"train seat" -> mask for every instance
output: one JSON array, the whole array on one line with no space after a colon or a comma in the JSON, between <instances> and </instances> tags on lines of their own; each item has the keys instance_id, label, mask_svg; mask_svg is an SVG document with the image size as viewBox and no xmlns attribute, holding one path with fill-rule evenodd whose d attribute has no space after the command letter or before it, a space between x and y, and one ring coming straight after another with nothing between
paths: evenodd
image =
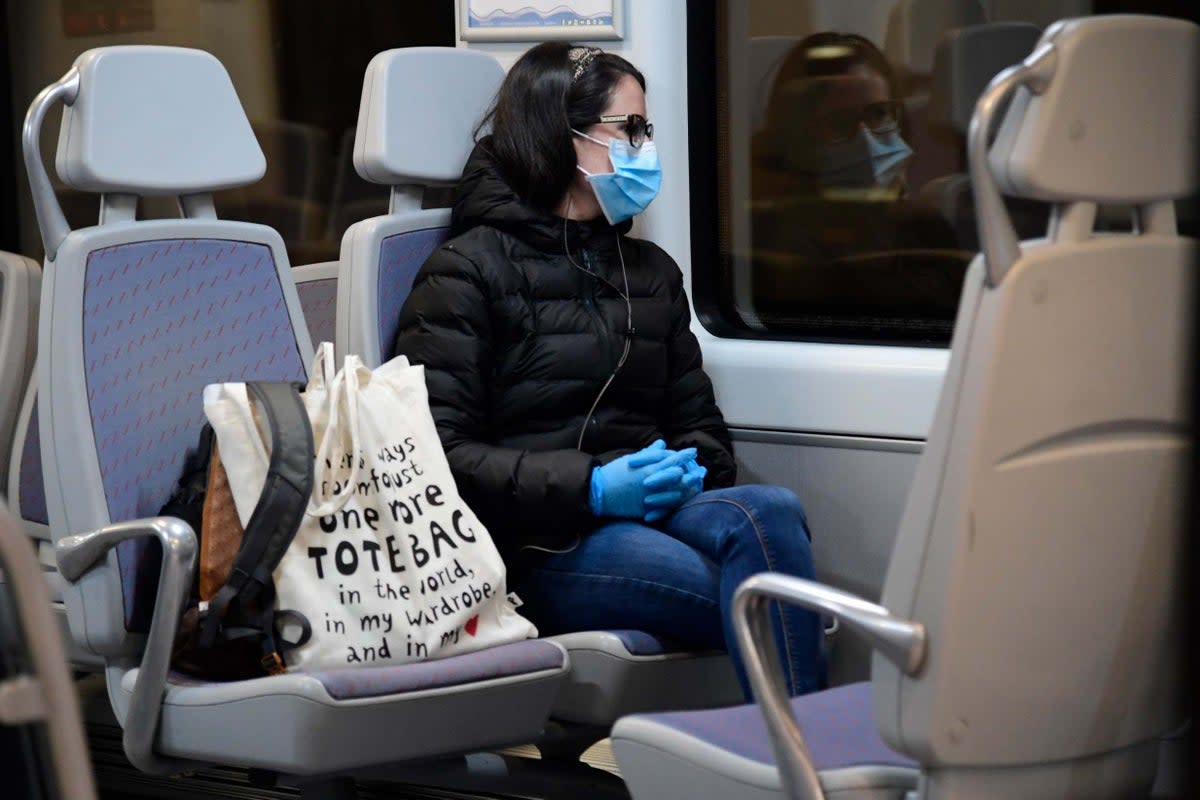
<instances>
[{"instance_id":1,"label":"train seat","mask_svg":"<svg viewBox=\"0 0 1200 800\"><path fill-rule=\"evenodd\" d=\"M310 339L315 346L325 341L336 342L336 317L339 262L331 261L310 264L294 267L292 272Z\"/></svg>"},{"instance_id":2,"label":"train seat","mask_svg":"<svg viewBox=\"0 0 1200 800\"><path fill-rule=\"evenodd\" d=\"M472 145L472 134L504 78L500 65L488 54L451 48L409 48L382 52L372 60L365 77L355 145L355 167L363 179L392 187L391 212L350 225L342 241L337 317L339 351L357 353L370 365L384 360L395 337L401 307L424 260L449 237L450 209L420 209L421 187L457 182ZM721 706L743 701L726 653L688 654L664 639L639 631L597 631L552 637L569 650L572 668L553 707L555 720L608 728L619 716L637 711ZM444 98L453 96L457 102L449 107Z\"/></svg>"},{"instance_id":3,"label":"train seat","mask_svg":"<svg viewBox=\"0 0 1200 800\"><path fill-rule=\"evenodd\" d=\"M1178 662L1187 575L1182 561L1191 452L1188 421L1196 242L1177 235L1172 201L1197 189L1195 141L1200 133L1200 86L1174 78L1200 67L1200 25L1172 19L1120 14L1068 20L1051 25L1028 60L998 76L977 104L969 148L983 250L968 270L941 396L902 519L879 606L814 582L769 573L750 577L735 595L735 624L758 705L731 710L627 717L613 728L613 751L634 798L901 798L958 798L1147 797L1155 779L1159 737L1179 728L1183 713ZM833 614L874 647L871 681L790 700L785 695L766 614L770 598ZM1045 239L1018 241L1000 192L1054 204L1054 223ZM1133 206L1138 218L1133 233L1096 235L1092 228L1100 202ZM1013 98L989 153L986 132L1008 94ZM904 760L917 762L904 789Z\"/></svg>"},{"instance_id":4,"label":"train seat","mask_svg":"<svg viewBox=\"0 0 1200 800\"><path fill-rule=\"evenodd\" d=\"M33 327L28 339L29 361L24 380L11 386L22 393L13 424L9 460L3 486L7 486L9 503L20 518L25 531L39 543L50 584L52 598L57 604L61 598L61 588L54 563L45 502L37 411L37 387L32 378L36 336L36 318L41 272L35 262L30 261L36 271L32 283L22 275L5 272L1 280L13 288L13 299L21 297L20 309L30 308L34 311L28 317ZM336 309L338 261L331 261L294 267L293 275L311 342L335 341L334 321ZM87 662L86 655L72 646L73 663ZM0 262L0 270L13 270L11 257ZM4 443L3 410L0 406L0 445ZM17 319L7 315L7 305L0 308L1 319ZM4 339L0 338L0 351L5 348ZM0 330L0 337L8 335Z\"/></svg>"},{"instance_id":5,"label":"train seat","mask_svg":"<svg viewBox=\"0 0 1200 800\"><path fill-rule=\"evenodd\" d=\"M40 292L41 269L35 262L26 257L10 253L0 253L0 374L5 379L0 391L0 452L10 454L14 446L16 430L24 393L33 371L37 325L37 302ZM6 486L10 468L10 462L0 461L0 486Z\"/></svg>"},{"instance_id":6,"label":"train seat","mask_svg":"<svg viewBox=\"0 0 1200 800\"><path fill-rule=\"evenodd\" d=\"M977 0L897 0L888 13L887 27L880 47L908 87L920 91L927 88L932 68L933 55L938 42L946 32L962 27L984 24L989 20L985 4Z\"/></svg>"},{"instance_id":7,"label":"train seat","mask_svg":"<svg viewBox=\"0 0 1200 800\"><path fill-rule=\"evenodd\" d=\"M17 359L20 363L5 364L5 376L15 376L7 387L3 403L12 402L10 392L19 393L12 419L12 427L0 444L6 445L8 460L4 470L6 492L9 506L17 515L26 531L32 538L49 543L49 537L41 475L40 453L37 426L35 366L37 335L37 315L41 285L41 269L24 257L6 255L0 267L3 272L3 305L0 310L3 315L4 337L9 337L5 346L6 359ZM24 354L17 356L16 349L24 349Z\"/></svg>"},{"instance_id":8,"label":"train seat","mask_svg":"<svg viewBox=\"0 0 1200 800\"><path fill-rule=\"evenodd\" d=\"M326 238L332 242L339 243L348 227L355 222L370 217L381 216L388 213L390 193L388 188L365 180L357 173L354 163L355 127L350 127L343 132L337 152Z\"/></svg>"},{"instance_id":9,"label":"train seat","mask_svg":"<svg viewBox=\"0 0 1200 800\"><path fill-rule=\"evenodd\" d=\"M278 230L288 243L310 241L324 235L326 209L324 203L330 183L327 166L329 148L328 134L317 126L280 119L252 120L252 128L267 156L268 168L263 179L241 190L242 196L233 201L245 207L247 218L272 220L271 226Z\"/></svg>"},{"instance_id":10,"label":"train seat","mask_svg":"<svg viewBox=\"0 0 1200 800\"><path fill-rule=\"evenodd\" d=\"M929 112L932 59L937 42L948 31L964 26L982 24L988 19L984 4L977 0L896 0L888 14L887 30L880 44L899 82L906 123L906 135L914 153L906 168L907 181L913 186L920 186L937 176L957 170L958 150L930 128Z\"/></svg>"},{"instance_id":11,"label":"train seat","mask_svg":"<svg viewBox=\"0 0 1200 800\"><path fill-rule=\"evenodd\" d=\"M803 37L783 35L766 35L750 37L746 52L747 80L746 88L752 99L751 106L750 127L752 132L757 132L766 126L773 88L780 68L792 49L797 46Z\"/></svg>"},{"instance_id":12,"label":"train seat","mask_svg":"<svg viewBox=\"0 0 1200 800\"><path fill-rule=\"evenodd\" d=\"M62 580L58 572L46 517L41 471L40 445L37 433L35 368L41 269L33 260L14 254L0 253L0 371L7 379L0 402L0 446L8 456L0 486L6 487L8 508L19 517L22 529L34 542L37 559L49 590L52 611L73 666L80 669L95 669L102 665L99 660L76 645L70 635L62 601Z\"/></svg>"},{"instance_id":13,"label":"train seat","mask_svg":"<svg viewBox=\"0 0 1200 800\"><path fill-rule=\"evenodd\" d=\"M353 146L353 168L364 181L391 188L388 214L359 221L347 227L341 242L337 316L338 352L359 354L369 366L382 363L390 349L401 309L417 272L429 254L449 237L450 209L421 209L425 187L457 183L472 144L472 134L504 78L503 68L491 55L445 47L419 47L383 51L374 57L366 70ZM457 98L453 104L445 103L448 96Z\"/></svg>"},{"instance_id":14,"label":"train seat","mask_svg":"<svg viewBox=\"0 0 1200 800\"><path fill-rule=\"evenodd\" d=\"M40 433L48 514L72 633L81 644L103 657L110 698L123 731L126 756L144 772L176 772L209 762L325 779L352 769L443 756L530 740L542 730L569 659L561 646L536 639L428 664L363 669L355 673L290 674L252 681L210 685L184 680L168 671L178 617L191 585L197 539L185 522L154 516L173 489L182 458L203 420L199 394L207 383L240 379L303 380L313 352L281 236L266 226L217 219L210 193L249 183L262 175L265 162L227 72L213 56L200 50L151 46L119 46L85 51L62 79L43 90L30 106L23 143L34 204L46 254L39 332ZM103 195L100 225L70 230L36 147L45 113L59 100L65 105L56 162L61 178L74 188ZM136 220L137 195L178 195L183 219Z\"/></svg>"},{"instance_id":15,"label":"train seat","mask_svg":"<svg viewBox=\"0 0 1200 800\"><path fill-rule=\"evenodd\" d=\"M18 507L23 497L26 516L32 518L22 520L22 527L35 544L37 562L46 580L53 609L75 664L81 667L94 666L96 662L71 644L61 603L61 579L58 574L52 546L45 523L40 480L30 482L20 466L31 460L37 462L27 475L40 474L40 458L35 458L38 439L35 435L29 443L26 436L36 391L32 380L35 361L41 268L33 259L10 253L0 253L0 374L6 379L0 393L0 452L8 454L8 461L0 461L0 486L7 487L8 508ZM6 592L0 588L0 604L7 604Z\"/></svg>"},{"instance_id":16,"label":"train seat","mask_svg":"<svg viewBox=\"0 0 1200 800\"><path fill-rule=\"evenodd\" d=\"M1005 22L965 27L948 32L939 42L934 57L928 117L930 125L939 133L952 139L957 150L965 140L975 104L993 77L1003 69L1020 61L1031 53L1041 34L1041 29L1029 23ZM960 247L973 251L978 251L979 241L970 177L965 173L953 172L930 180L921 187L913 198L914 205L930 209L946 221L953 230ZM1009 215L1020 239L1033 239L1045 234L1050 214L1050 205L1028 198L1005 198Z\"/></svg>"},{"instance_id":17,"label":"train seat","mask_svg":"<svg viewBox=\"0 0 1200 800\"><path fill-rule=\"evenodd\" d=\"M15 427L9 465L7 489L9 503L21 521L22 526L33 539L50 542L42 474L37 399L36 367L31 370L29 379L23 388L23 396Z\"/></svg>"}]
</instances>

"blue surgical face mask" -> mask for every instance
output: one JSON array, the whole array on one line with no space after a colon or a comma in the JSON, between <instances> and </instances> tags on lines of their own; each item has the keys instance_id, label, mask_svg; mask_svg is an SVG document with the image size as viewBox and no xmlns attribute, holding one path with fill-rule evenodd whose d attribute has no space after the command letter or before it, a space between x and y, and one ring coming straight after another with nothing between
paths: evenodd
<instances>
[{"instance_id":1,"label":"blue surgical face mask","mask_svg":"<svg viewBox=\"0 0 1200 800\"><path fill-rule=\"evenodd\" d=\"M577 165L578 169L585 175L607 220L614 225L642 213L658 194L662 179L662 171L653 140L643 141L641 148L634 148L625 140L614 138L607 142L613 173L590 173ZM574 134L605 147L605 142L573 129Z\"/></svg>"},{"instance_id":2,"label":"blue surgical face mask","mask_svg":"<svg viewBox=\"0 0 1200 800\"><path fill-rule=\"evenodd\" d=\"M900 136L898 130L876 135L860 125L857 135L849 140L812 149L803 159L805 163L799 166L817 174L824 186L849 188L890 187L902 174L904 168L913 156L913 151Z\"/></svg>"}]
</instances>

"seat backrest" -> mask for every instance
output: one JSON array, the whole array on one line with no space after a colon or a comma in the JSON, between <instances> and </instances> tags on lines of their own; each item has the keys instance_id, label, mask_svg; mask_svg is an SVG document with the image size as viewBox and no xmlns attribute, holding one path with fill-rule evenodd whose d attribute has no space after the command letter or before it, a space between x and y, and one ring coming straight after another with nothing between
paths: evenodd
<instances>
[{"instance_id":1,"label":"seat backrest","mask_svg":"<svg viewBox=\"0 0 1200 800\"><path fill-rule=\"evenodd\" d=\"M1187 396L1197 243L1176 235L1172 200L1195 190L1200 86L1176 78L1200 68L1200 27L1185 21L1129 15L1068 20L1051 26L1025 64L1000 75L979 102L969 148L984 251L970 266L959 310L947 377L894 548L881 602L890 612L925 625L929 647L923 667L911 678L877 655L873 663L875 718L886 741L928 766L927 778L944 788L978 780L975 796L1132 796L1153 770L1156 738L1176 725L1185 502L1189 459ZM996 183L1005 193L1056 204L1047 238L1017 244ZM1139 209L1134 234L1095 236L1091 230L1097 202L1123 203ZM1015 92L989 157L985 136L998 101Z\"/></svg>"},{"instance_id":2,"label":"seat backrest","mask_svg":"<svg viewBox=\"0 0 1200 800\"><path fill-rule=\"evenodd\" d=\"M956 153L961 151L976 102L995 75L1008 67L1019 63L1032 52L1041 35L1041 29L1029 23L1004 22L970 26L950 31L942 37L934 54L927 121L933 132L953 142ZM961 246L977 252L976 218L970 179L964 172L955 172L943 174L921 186L914 200L918 205L934 209L954 230ZM1007 202L1009 215L1020 238L1036 238L1045 233L1049 217L1049 208L1047 204L1024 198L1014 198Z\"/></svg>"},{"instance_id":3,"label":"seat backrest","mask_svg":"<svg viewBox=\"0 0 1200 800\"><path fill-rule=\"evenodd\" d=\"M834 31L857 34L877 43L884 40L889 21L890 5L895 0L839 0L833 3L822 0L794 0L789 5L785 19L789 20L793 29L807 32Z\"/></svg>"},{"instance_id":4,"label":"seat backrest","mask_svg":"<svg viewBox=\"0 0 1200 800\"><path fill-rule=\"evenodd\" d=\"M26 531L35 538L49 541L49 521L47 513L41 455L38 410L38 390L35 368L26 386L15 429L8 476L8 500L15 513L19 516ZM33 331L33 341L37 341L37 332Z\"/></svg>"},{"instance_id":5,"label":"seat backrest","mask_svg":"<svg viewBox=\"0 0 1200 800\"><path fill-rule=\"evenodd\" d=\"M326 238L332 241L340 241L347 228L356 221L371 217L387 214L390 197L390 188L366 181L357 172L354 165L355 128L349 128L343 132L336 159Z\"/></svg>"},{"instance_id":6,"label":"seat backrest","mask_svg":"<svg viewBox=\"0 0 1200 800\"><path fill-rule=\"evenodd\" d=\"M389 214L357 222L348 228L342 240L338 285L337 346L339 353L356 353L371 367L386 359L395 335L399 314L417 272L430 253L447 239L450 221L449 209L420 209L424 187L452 184L458 180L473 144L472 136L504 79L503 69L493 57L480 52L454 48L424 47L388 50L373 57L366 72L354 145L354 168L364 180L393 187Z\"/></svg>"},{"instance_id":7,"label":"seat backrest","mask_svg":"<svg viewBox=\"0 0 1200 800\"><path fill-rule=\"evenodd\" d=\"M988 21L981 0L898 0L890 11L886 35L882 47L889 60L900 73L919 82L928 78L932 69L934 52L938 42L945 32L962 27L982 24Z\"/></svg>"},{"instance_id":8,"label":"seat backrest","mask_svg":"<svg viewBox=\"0 0 1200 800\"><path fill-rule=\"evenodd\" d=\"M335 342L336 334L336 320L337 288L339 263L335 261L297 266L292 272L311 341L317 346L322 342Z\"/></svg>"},{"instance_id":9,"label":"seat backrest","mask_svg":"<svg viewBox=\"0 0 1200 800\"><path fill-rule=\"evenodd\" d=\"M329 150L328 133L309 124L277 119L264 119L252 121L252 128L266 155L267 169L263 179L249 186L222 193L216 198L218 210L228 214L263 220L280 232L286 242L307 241L321 238L325 230L326 201L329 195Z\"/></svg>"},{"instance_id":10,"label":"seat backrest","mask_svg":"<svg viewBox=\"0 0 1200 800\"><path fill-rule=\"evenodd\" d=\"M323 199L329 148L328 135L324 130L309 124L277 119L253 120L252 127L267 157L267 171L261 181L255 183L252 191L317 202Z\"/></svg>"},{"instance_id":11,"label":"seat backrest","mask_svg":"<svg viewBox=\"0 0 1200 800\"><path fill-rule=\"evenodd\" d=\"M932 66L929 107L929 121L931 125L952 131L959 137L965 136L978 100L993 78L1003 69L1019 63L1031 53L1041 37L1042 29L1030 23L1018 22L1000 22L966 26L948 31L940 38L932 55Z\"/></svg>"},{"instance_id":12,"label":"seat backrest","mask_svg":"<svg viewBox=\"0 0 1200 800\"><path fill-rule=\"evenodd\" d=\"M0 385L0 452L10 457L0 461L0 487L8 487L8 478L23 397L29 383L34 361L37 321L37 301L40 291L41 269L32 259L9 253L0 253L0 377L3 381Z\"/></svg>"},{"instance_id":13,"label":"seat backrest","mask_svg":"<svg viewBox=\"0 0 1200 800\"><path fill-rule=\"evenodd\" d=\"M47 255L42 294L38 350L39 422L47 513L53 538L156 514L174 489L187 448L194 447L204 417L200 395L206 384L247 379L303 380L313 353L282 240L270 227L217 220L210 193L256 181L264 172L264 159L225 68L206 51L170 47L119 46L83 52L65 77L38 96L31 107L23 145L40 228ZM106 562L64 593L72 634L89 649L107 657L138 652L152 610L160 557L157 545L134 540L120 545ZM58 174L70 187L103 195L99 225L68 230L35 145L46 108L61 98L65 104L57 157ZM145 195L178 195L184 219L135 220L136 198Z\"/></svg>"},{"instance_id":14,"label":"seat backrest","mask_svg":"<svg viewBox=\"0 0 1200 800\"><path fill-rule=\"evenodd\" d=\"M900 84L906 122L905 134L914 153L905 171L909 185L917 189L937 177L958 169L959 152L952 139L937 135L937 130L930 127L929 86L936 47L943 35L958 28L986 23L987 18L980 0L896 0L890 12L886 37L881 45Z\"/></svg>"},{"instance_id":15,"label":"seat backrest","mask_svg":"<svg viewBox=\"0 0 1200 800\"><path fill-rule=\"evenodd\" d=\"M751 119L751 130L756 131L766 125L772 91L779 68L785 58L803 38L796 36L772 35L750 37L746 51L747 65L747 90L752 98Z\"/></svg>"},{"instance_id":16,"label":"seat backrest","mask_svg":"<svg viewBox=\"0 0 1200 800\"><path fill-rule=\"evenodd\" d=\"M1031 22L1044 26L1058 20L1073 17L1085 16L1093 13L1096 0L989 0L989 17L995 21L1018 20Z\"/></svg>"},{"instance_id":17,"label":"seat backrest","mask_svg":"<svg viewBox=\"0 0 1200 800\"><path fill-rule=\"evenodd\" d=\"M11 427L0 427L8 458L3 482L9 507L18 516L27 535L38 541L39 555L46 567L54 564L46 512L36 406L37 390L35 370L42 268L29 258L4 254L0 267L3 283L0 298L0 348L4 362L0 370L9 382L5 389L4 403L13 403L3 411L3 420L10 420Z\"/></svg>"}]
</instances>

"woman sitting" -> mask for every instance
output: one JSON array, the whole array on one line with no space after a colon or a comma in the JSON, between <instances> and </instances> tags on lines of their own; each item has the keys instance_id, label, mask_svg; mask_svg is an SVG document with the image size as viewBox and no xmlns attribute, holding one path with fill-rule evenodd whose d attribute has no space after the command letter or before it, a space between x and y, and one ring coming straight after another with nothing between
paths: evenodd
<instances>
[{"instance_id":1,"label":"woman sitting","mask_svg":"<svg viewBox=\"0 0 1200 800\"><path fill-rule=\"evenodd\" d=\"M739 582L766 569L812 579L813 561L805 513L793 492L774 486L734 486L736 470L731 439L702 365L680 269L666 253L650 242L627 237L631 220L655 198L662 177L646 110L644 77L629 61L594 48L547 42L528 51L510 70L489 116L491 134L479 139L457 188L450 240L425 262L404 307L392 352L424 365L432 410L459 489L489 529L510 570L510 584L523 599L522 611L544 635L583 630L633 628L664 635L694 648L728 648L750 697L728 613ZM789 691L798 695L821 687L820 622L811 612L790 608L772 613Z\"/></svg>"}]
</instances>

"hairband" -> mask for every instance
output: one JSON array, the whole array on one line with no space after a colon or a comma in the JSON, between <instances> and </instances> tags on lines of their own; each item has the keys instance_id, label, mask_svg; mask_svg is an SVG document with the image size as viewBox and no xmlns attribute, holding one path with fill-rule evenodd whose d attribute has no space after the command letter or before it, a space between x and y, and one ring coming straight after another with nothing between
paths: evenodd
<instances>
[{"instance_id":1,"label":"hairband","mask_svg":"<svg viewBox=\"0 0 1200 800\"><path fill-rule=\"evenodd\" d=\"M592 47L573 47L568 52L568 59L574 66L572 77L572 82L576 81L586 70L592 61L599 55L604 52L600 49Z\"/></svg>"}]
</instances>

